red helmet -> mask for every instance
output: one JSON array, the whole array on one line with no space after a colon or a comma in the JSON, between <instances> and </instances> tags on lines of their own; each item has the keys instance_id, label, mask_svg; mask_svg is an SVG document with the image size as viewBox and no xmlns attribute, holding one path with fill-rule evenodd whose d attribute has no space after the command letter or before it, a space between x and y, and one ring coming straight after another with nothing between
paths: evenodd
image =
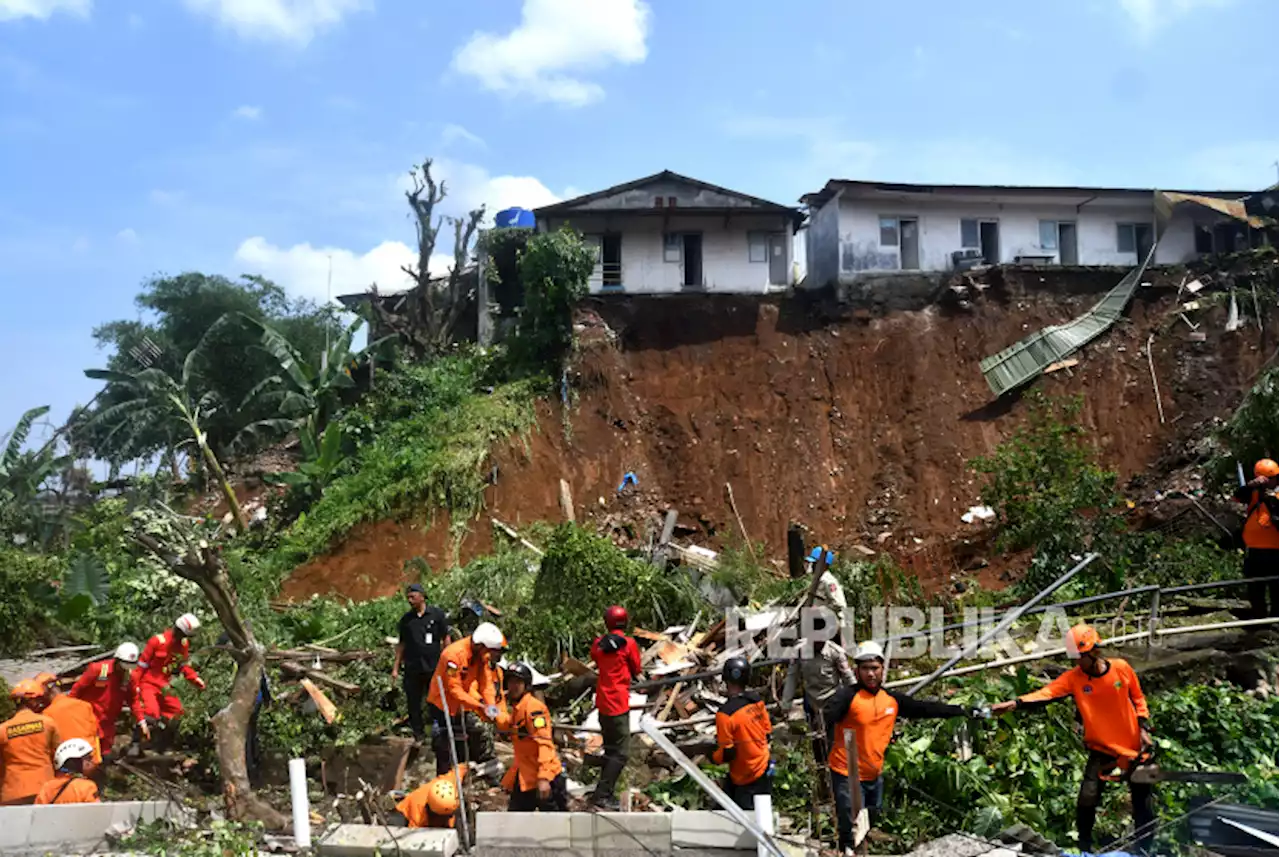
<instances>
[{"instance_id":1,"label":"red helmet","mask_svg":"<svg viewBox=\"0 0 1280 857\"><path fill-rule=\"evenodd\" d=\"M614 630L625 628L629 620L626 609L618 605L614 605L607 608L604 613L604 622L607 629Z\"/></svg>"}]
</instances>

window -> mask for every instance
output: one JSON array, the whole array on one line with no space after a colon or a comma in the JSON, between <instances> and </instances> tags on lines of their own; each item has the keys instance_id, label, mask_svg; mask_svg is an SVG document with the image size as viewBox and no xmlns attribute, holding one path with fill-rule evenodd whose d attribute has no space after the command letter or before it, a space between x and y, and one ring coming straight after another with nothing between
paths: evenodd
<instances>
[{"instance_id":1,"label":"window","mask_svg":"<svg viewBox=\"0 0 1280 857\"><path fill-rule=\"evenodd\" d=\"M767 237L765 233L758 232L748 233L749 255L749 262L754 263L763 263L768 261L768 246Z\"/></svg>"},{"instance_id":2,"label":"window","mask_svg":"<svg viewBox=\"0 0 1280 857\"><path fill-rule=\"evenodd\" d=\"M979 225L977 219L963 219L960 221L961 241L961 248L980 248Z\"/></svg>"},{"instance_id":3,"label":"window","mask_svg":"<svg viewBox=\"0 0 1280 857\"><path fill-rule=\"evenodd\" d=\"M600 264L602 259L602 243L603 236L599 234L588 234L583 236L585 244L594 249L595 259L596 266Z\"/></svg>"},{"instance_id":4,"label":"window","mask_svg":"<svg viewBox=\"0 0 1280 857\"><path fill-rule=\"evenodd\" d=\"M1054 250L1058 249L1058 222L1050 220L1040 220L1039 225L1040 245L1041 249Z\"/></svg>"},{"instance_id":5,"label":"window","mask_svg":"<svg viewBox=\"0 0 1280 857\"><path fill-rule=\"evenodd\" d=\"M899 244L899 221L895 218L887 218L881 217L879 223L880 237L879 242L881 246L888 246L897 247Z\"/></svg>"},{"instance_id":6,"label":"window","mask_svg":"<svg viewBox=\"0 0 1280 857\"><path fill-rule=\"evenodd\" d=\"M682 257L681 254L683 243L682 234L664 234L663 253L664 262L671 263L679 263Z\"/></svg>"},{"instance_id":7,"label":"window","mask_svg":"<svg viewBox=\"0 0 1280 857\"><path fill-rule=\"evenodd\" d=\"M1137 248L1135 229L1135 224L1129 223L1117 223L1117 252L1126 253L1137 253Z\"/></svg>"}]
</instances>

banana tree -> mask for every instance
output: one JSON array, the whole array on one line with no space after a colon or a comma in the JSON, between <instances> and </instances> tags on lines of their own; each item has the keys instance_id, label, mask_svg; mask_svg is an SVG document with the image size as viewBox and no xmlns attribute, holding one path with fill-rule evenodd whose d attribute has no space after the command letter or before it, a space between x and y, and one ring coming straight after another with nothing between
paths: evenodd
<instances>
[{"instance_id":1,"label":"banana tree","mask_svg":"<svg viewBox=\"0 0 1280 857\"><path fill-rule=\"evenodd\" d=\"M72 462L72 456L57 453L58 432L38 449L24 451L23 448L35 423L49 412L49 405L27 410L8 434L0 457L0 519L24 536L28 535L27 530L38 531L45 529L46 517L40 505L41 491L50 480L65 470Z\"/></svg>"},{"instance_id":2,"label":"banana tree","mask_svg":"<svg viewBox=\"0 0 1280 857\"><path fill-rule=\"evenodd\" d=\"M204 418L223 406L213 393L199 391L197 365L203 350L197 347L189 353L184 361L181 377L177 379L157 368L149 368L134 373L103 369L88 369L84 372L87 377L115 384L133 393L133 397L97 412L91 419L111 425L107 438L118 432L140 424L171 423L186 436L201 458L221 491L233 516L236 527L243 533L248 527L248 523L232 487L201 426Z\"/></svg>"}]
</instances>

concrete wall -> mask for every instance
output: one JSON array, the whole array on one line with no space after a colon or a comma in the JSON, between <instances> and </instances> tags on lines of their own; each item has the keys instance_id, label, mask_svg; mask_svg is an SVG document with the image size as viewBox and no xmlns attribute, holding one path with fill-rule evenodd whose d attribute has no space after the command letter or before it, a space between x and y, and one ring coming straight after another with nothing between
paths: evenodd
<instances>
[{"instance_id":1,"label":"concrete wall","mask_svg":"<svg viewBox=\"0 0 1280 857\"><path fill-rule=\"evenodd\" d=\"M961 249L961 219L997 221L999 230L999 262L1012 263L1017 256L1050 255L1056 264L1060 251L1041 247L1039 226L1041 220L1076 222L1079 265L1134 265L1138 263L1137 252L1120 252L1117 246L1117 223L1156 223L1153 204L1099 201L1083 206L1078 212L1075 205L977 202L894 201L862 200L846 196L839 199L837 243L840 280L849 281L864 273L901 270L901 262L897 246L880 246L880 217L915 218L919 221L921 271L943 271L952 269L951 252ZM1195 255L1192 214L1178 211L1157 249L1157 264L1169 264L1187 261ZM811 225L813 254L830 254L829 232L825 228L821 238Z\"/></svg>"},{"instance_id":2,"label":"concrete wall","mask_svg":"<svg viewBox=\"0 0 1280 857\"><path fill-rule=\"evenodd\" d=\"M595 242L605 231L621 233L622 288L604 289L602 266L598 263L589 283L591 293L622 291L635 294L677 293L691 290L684 286L684 261L665 261L663 237L667 233L697 232L702 234L703 289L710 292L762 294L770 290L768 261L750 262L748 237L750 233L774 233L781 236L786 260L783 287L790 281L793 257L791 221L781 216L764 214L702 215L687 212L664 216L618 213L605 216L590 214L564 219L552 218L539 226L552 231L567 223Z\"/></svg>"},{"instance_id":3,"label":"concrete wall","mask_svg":"<svg viewBox=\"0 0 1280 857\"><path fill-rule=\"evenodd\" d=\"M807 288L821 288L838 281L840 258L840 221L839 200L833 199L821 208L811 213L809 222L805 230L807 269L805 284Z\"/></svg>"},{"instance_id":4,"label":"concrete wall","mask_svg":"<svg viewBox=\"0 0 1280 857\"><path fill-rule=\"evenodd\" d=\"M114 828L128 829L139 823L180 816L183 810L177 803L157 801L153 802L116 802L10 807L0 807L0 854L8 855L53 853L100 848L104 843L108 831Z\"/></svg>"},{"instance_id":5,"label":"concrete wall","mask_svg":"<svg viewBox=\"0 0 1280 857\"><path fill-rule=\"evenodd\" d=\"M647 184L643 186L585 202L578 207L585 210L631 210L655 207L655 197L662 197L664 207L670 207L670 199L675 198L677 207L733 207L752 208L756 203L739 195L723 193L676 181L662 181Z\"/></svg>"}]
</instances>

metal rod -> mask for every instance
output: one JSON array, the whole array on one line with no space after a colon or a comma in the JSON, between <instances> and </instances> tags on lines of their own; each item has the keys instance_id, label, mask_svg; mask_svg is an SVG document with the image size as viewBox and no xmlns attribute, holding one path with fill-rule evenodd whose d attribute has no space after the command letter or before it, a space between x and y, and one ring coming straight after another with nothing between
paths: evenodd
<instances>
[{"instance_id":1,"label":"metal rod","mask_svg":"<svg viewBox=\"0 0 1280 857\"><path fill-rule=\"evenodd\" d=\"M1092 553L1019 608L1010 612L993 628L981 636L977 641L963 648L955 655L929 675L923 678L907 691L907 695L914 695L935 681L947 671L971 652L979 651L991 639L1003 632L1030 608L1068 582L1080 571L1097 559L1098 554Z\"/></svg>"},{"instance_id":2,"label":"metal rod","mask_svg":"<svg viewBox=\"0 0 1280 857\"><path fill-rule=\"evenodd\" d=\"M1147 343L1147 354L1149 366L1159 417L1161 424L1166 422L1160 395L1156 373L1154 367L1154 363L1152 351L1152 346L1154 338L1154 333L1149 335Z\"/></svg>"},{"instance_id":3,"label":"metal rod","mask_svg":"<svg viewBox=\"0 0 1280 857\"><path fill-rule=\"evenodd\" d=\"M446 729L449 746L449 752L455 777L455 781L459 802L460 823L462 844L464 852L470 853L470 839L465 796L461 774L459 770L456 747L448 703L442 676L436 676L437 684L441 699L441 707L445 715Z\"/></svg>"},{"instance_id":4,"label":"metal rod","mask_svg":"<svg viewBox=\"0 0 1280 857\"><path fill-rule=\"evenodd\" d=\"M1229 537L1234 538L1234 533L1220 522L1217 518L1210 513L1188 492L1178 492L1187 499L1191 501L1194 506Z\"/></svg>"},{"instance_id":5,"label":"metal rod","mask_svg":"<svg viewBox=\"0 0 1280 857\"><path fill-rule=\"evenodd\" d=\"M1239 585L1243 585L1254 581L1254 579L1234 579L1226 581L1214 581L1205 583L1189 584L1163 588L1161 592L1166 595L1217 588L1224 588Z\"/></svg>"},{"instance_id":6,"label":"metal rod","mask_svg":"<svg viewBox=\"0 0 1280 857\"><path fill-rule=\"evenodd\" d=\"M731 799L662 733L659 722L646 714L641 721L641 728L664 752L679 764L682 769L737 822L753 835L762 848L775 857L786 857L774 841L757 826L754 819L750 817Z\"/></svg>"},{"instance_id":7,"label":"metal rod","mask_svg":"<svg viewBox=\"0 0 1280 857\"><path fill-rule=\"evenodd\" d=\"M1149 619L1149 634L1146 647L1150 650L1156 644L1156 633L1159 622L1160 598L1161 592L1157 589L1152 595Z\"/></svg>"}]
</instances>

